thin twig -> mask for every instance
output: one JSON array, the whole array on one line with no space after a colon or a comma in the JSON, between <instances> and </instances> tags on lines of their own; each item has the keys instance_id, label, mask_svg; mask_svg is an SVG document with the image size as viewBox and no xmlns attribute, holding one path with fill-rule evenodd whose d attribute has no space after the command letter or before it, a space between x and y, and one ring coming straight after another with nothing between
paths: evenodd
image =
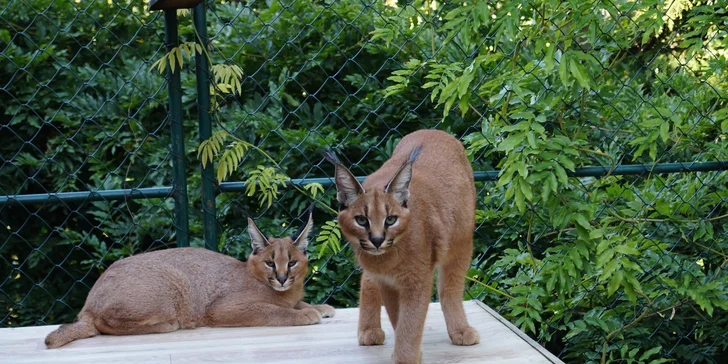
<instances>
[{"instance_id":1,"label":"thin twig","mask_svg":"<svg viewBox=\"0 0 728 364\"><path fill-rule=\"evenodd\" d=\"M615 158L610 155L606 153L590 149L582 148L578 147L574 147L574 149L587 153L589 153L599 155L607 158L611 160L611 164L610 168L608 172L605 176L606 177L610 176L613 171L616 167L616 162Z\"/></svg>"},{"instance_id":2,"label":"thin twig","mask_svg":"<svg viewBox=\"0 0 728 364\"><path fill-rule=\"evenodd\" d=\"M533 207L533 203L529 202L531 212L526 239L527 249L529 253L530 257L530 261L532 265L534 270L534 274L538 273L538 268L536 264L533 252L531 246L531 240L532 230L535 213Z\"/></svg>"},{"instance_id":3,"label":"thin twig","mask_svg":"<svg viewBox=\"0 0 728 364\"><path fill-rule=\"evenodd\" d=\"M508 294L502 291L497 289L471 277L466 276L465 278L486 288L503 296L510 298L510 299L514 299L515 297Z\"/></svg>"},{"instance_id":4,"label":"thin twig","mask_svg":"<svg viewBox=\"0 0 728 364\"><path fill-rule=\"evenodd\" d=\"M667 219L645 218L627 218L619 215L613 211L609 210L610 215L624 222L636 223L645 222L664 222L687 223L696 223L702 221L713 222L728 217L728 214L726 214L706 219Z\"/></svg>"}]
</instances>

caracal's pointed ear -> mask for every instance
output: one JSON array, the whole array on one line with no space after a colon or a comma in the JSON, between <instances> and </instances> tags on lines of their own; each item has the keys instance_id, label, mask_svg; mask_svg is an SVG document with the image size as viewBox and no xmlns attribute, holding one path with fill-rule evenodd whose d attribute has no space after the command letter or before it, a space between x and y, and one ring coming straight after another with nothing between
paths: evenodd
<instances>
[{"instance_id":1,"label":"caracal's pointed ear","mask_svg":"<svg viewBox=\"0 0 728 364\"><path fill-rule=\"evenodd\" d=\"M412 176L413 165L420 153L423 146L420 145L413 149L407 161L402 165L400 169L385 187L385 191L389 193L392 196L406 208L410 193L409 192L409 188Z\"/></svg>"},{"instance_id":2,"label":"caracal's pointed ear","mask_svg":"<svg viewBox=\"0 0 728 364\"><path fill-rule=\"evenodd\" d=\"M299 228L297 232L292 236L293 243L302 253L306 254L309 241L309 235L311 230L313 226L313 213L314 203L307 210L308 218L306 224Z\"/></svg>"},{"instance_id":3,"label":"caracal's pointed ear","mask_svg":"<svg viewBox=\"0 0 728 364\"><path fill-rule=\"evenodd\" d=\"M337 156L331 150L327 150L324 156L328 161L335 165L335 182L337 189L337 199L340 204L340 210L344 210L353 203L357 199L359 195L364 193L364 189L353 174L345 167L341 163Z\"/></svg>"},{"instance_id":4,"label":"caracal's pointed ear","mask_svg":"<svg viewBox=\"0 0 728 364\"><path fill-rule=\"evenodd\" d=\"M270 243L260 231L257 227L252 219L248 217L248 232L251 239L252 252L253 256L259 253L265 249Z\"/></svg>"}]
</instances>

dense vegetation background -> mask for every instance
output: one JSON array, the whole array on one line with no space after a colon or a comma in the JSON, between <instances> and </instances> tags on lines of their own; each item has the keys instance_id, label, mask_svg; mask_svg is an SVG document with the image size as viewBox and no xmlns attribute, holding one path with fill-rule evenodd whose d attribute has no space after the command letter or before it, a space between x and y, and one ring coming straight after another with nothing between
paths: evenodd
<instances>
[{"instance_id":1,"label":"dense vegetation background","mask_svg":"<svg viewBox=\"0 0 728 364\"><path fill-rule=\"evenodd\" d=\"M439 128L462 139L477 171L502 169L497 181L479 182L478 230L468 296L485 301L566 362L635 363L715 363L728 361L728 176L723 172L568 178L568 173L582 166L604 166L606 173L623 164L728 161L726 1L450 1L213 1L208 7L209 54L214 68L214 131L229 133L214 160L221 166L237 147L245 151L234 172L226 171L228 180L258 180L272 187L217 196L220 250L242 259L249 253L245 216L250 213L267 234L292 233L312 195L333 207L334 189L300 186L300 190L277 185L286 178L329 177L333 171L319 153L327 147L336 148L358 176L375 170L405 133L422 128ZM0 195L161 186L172 185L165 80L155 62L164 58L162 16L147 12L143 1L94 1L10 0L0 11ZM0 321L4 327L73 321L91 285L109 264L125 256L175 245L172 199L0 205ZM333 213L320 207L316 216L318 242L311 247L313 273L306 290L310 299L342 307L356 305L358 276L349 247L337 238ZM194 65L188 53L180 52L182 71L192 244L201 246L200 187ZM181 42L193 42L196 35L189 16L181 14Z\"/></svg>"}]
</instances>

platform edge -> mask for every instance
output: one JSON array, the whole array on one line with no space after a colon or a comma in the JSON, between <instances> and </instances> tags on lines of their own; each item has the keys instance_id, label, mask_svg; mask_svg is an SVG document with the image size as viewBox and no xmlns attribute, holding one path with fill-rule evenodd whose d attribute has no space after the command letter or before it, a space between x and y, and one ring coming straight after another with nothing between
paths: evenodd
<instances>
[{"instance_id":1,"label":"platform edge","mask_svg":"<svg viewBox=\"0 0 728 364\"><path fill-rule=\"evenodd\" d=\"M484 303L478 300L472 300L469 302L473 302L500 322L536 350L548 360L552 363L557 364L565 364L561 360L540 345L512 324L511 322L504 318Z\"/></svg>"}]
</instances>

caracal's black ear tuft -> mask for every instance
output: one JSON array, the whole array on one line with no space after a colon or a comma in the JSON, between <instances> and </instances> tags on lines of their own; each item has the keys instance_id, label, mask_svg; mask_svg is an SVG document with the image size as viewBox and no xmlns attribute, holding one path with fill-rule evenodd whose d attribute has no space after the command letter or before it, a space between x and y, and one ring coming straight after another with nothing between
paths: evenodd
<instances>
[{"instance_id":1,"label":"caracal's black ear tuft","mask_svg":"<svg viewBox=\"0 0 728 364\"><path fill-rule=\"evenodd\" d=\"M416 146L411 152L409 157L408 158L407 163L413 163L416 161L420 154L423 147L421 143L420 145Z\"/></svg>"},{"instance_id":2,"label":"caracal's black ear tuft","mask_svg":"<svg viewBox=\"0 0 728 364\"><path fill-rule=\"evenodd\" d=\"M335 165L337 165L341 164L341 163L335 152L330 149L327 149L324 153L324 158L331 163Z\"/></svg>"},{"instance_id":3,"label":"caracal's black ear tuft","mask_svg":"<svg viewBox=\"0 0 728 364\"><path fill-rule=\"evenodd\" d=\"M327 150L323 156L330 162L335 165L335 182L337 189L337 199L340 204L340 210L344 210L354 202L359 196L359 195L364 193L364 189L353 174L348 169L342 165L340 161L333 151Z\"/></svg>"},{"instance_id":4,"label":"caracal's black ear tuft","mask_svg":"<svg viewBox=\"0 0 728 364\"><path fill-rule=\"evenodd\" d=\"M257 227L252 219L248 217L248 232L251 239L252 254L255 255L263 251L266 247L270 245L269 241L265 237L260 231Z\"/></svg>"},{"instance_id":5,"label":"caracal's black ear tuft","mask_svg":"<svg viewBox=\"0 0 728 364\"><path fill-rule=\"evenodd\" d=\"M291 237L295 246L302 252L306 254L309 241L308 237L313 226L313 212L315 203L312 203L306 211L307 218L307 222L297 230L295 234Z\"/></svg>"},{"instance_id":6,"label":"caracal's black ear tuft","mask_svg":"<svg viewBox=\"0 0 728 364\"><path fill-rule=\"evenodd\" d=\"M413 164L417 159L422 149L422 145L419 145L412 150L406 162L401 166L399 170L386 186L384 190L394 197L402 206L406 208L409 197L409 190L412 174Z\"/></svg>"}]
</instances>

